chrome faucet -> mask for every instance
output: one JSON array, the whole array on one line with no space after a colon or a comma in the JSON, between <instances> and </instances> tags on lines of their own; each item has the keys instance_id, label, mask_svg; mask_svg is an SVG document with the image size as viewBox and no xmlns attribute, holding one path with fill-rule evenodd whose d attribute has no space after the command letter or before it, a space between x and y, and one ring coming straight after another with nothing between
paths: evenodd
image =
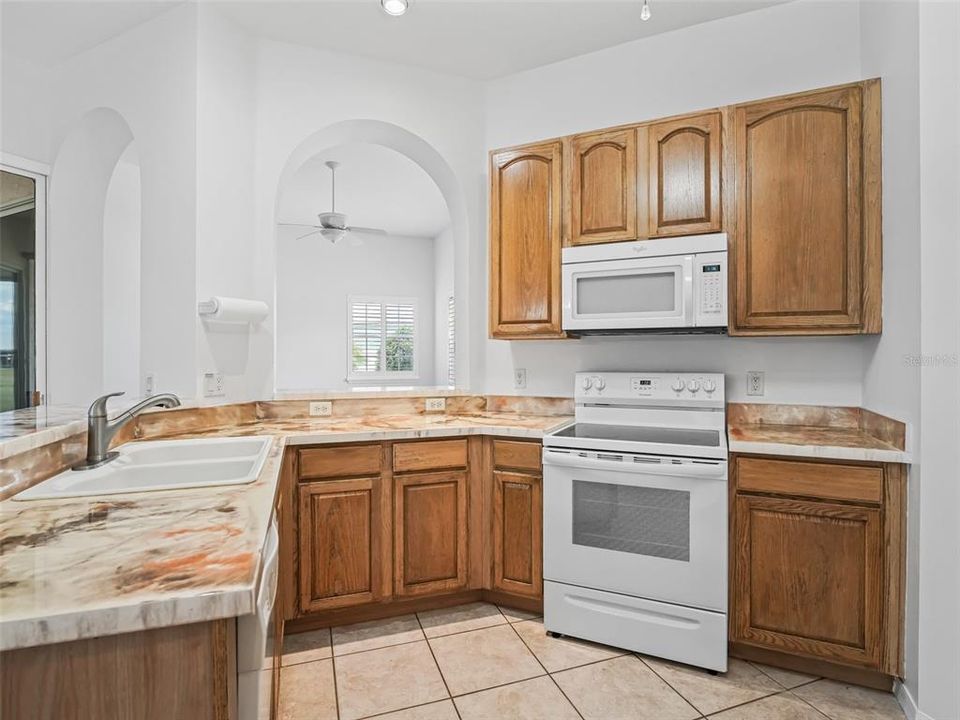
<instances>
[{"instance_id":1,"label":"chrome faucet","mask_svg":"<svg viewBox=\"0 0 960 720\"><path fill-rule=\"evenodd\" d=\"M147 409L156 406L170 408L181 406L181 401L176 395L167 393L152 396L130 408L112 421L108 420L106 405L108 398L122 396L125 392L114 392L98 398L91 404L88 413L88 446L86 459L71 468L76 471L92 469L103 465L115 459L119 455L116 451L108 452L110 442L119 430L135 417Z\"/></svg>"}]
</instances>

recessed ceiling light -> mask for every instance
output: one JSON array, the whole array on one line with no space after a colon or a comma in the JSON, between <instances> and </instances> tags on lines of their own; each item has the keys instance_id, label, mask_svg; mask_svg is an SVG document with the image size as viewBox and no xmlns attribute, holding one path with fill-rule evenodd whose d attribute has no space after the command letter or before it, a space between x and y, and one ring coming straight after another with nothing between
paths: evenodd
<instances>
[{"instance_id":1,"label":"recessed ceiling light","mask_svg":"<svg viewBox=\"0 0 960 720\"><path fill-rule=\"evenodd\" d=\"M408 0L381 0L381 7L388 15L396 17L402 16L408 10Z\"/></svg>"}]
</instances>

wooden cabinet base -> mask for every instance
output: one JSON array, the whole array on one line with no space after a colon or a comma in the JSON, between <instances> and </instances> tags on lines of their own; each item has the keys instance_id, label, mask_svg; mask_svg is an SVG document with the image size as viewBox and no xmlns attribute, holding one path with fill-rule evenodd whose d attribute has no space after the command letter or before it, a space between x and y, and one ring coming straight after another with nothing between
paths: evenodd
<instances>
[{"instance_id":1,"label":"wooden cabinet base","mask_svg":"<svg viewBox=\"0 0 960 720\"><path fill-rule=\"evenodd\" d=\"M231 621L214 621L14 650L0 654L1 675L0 717L21 720L168 720L172 718L189 718L193 720L226 720L236 717L236 655L235 624Z\"/></svg>"},{"instance_id":2,"label":"wooden cabinet base","mask_svg":"<svg viewBox=\"0 0 960 720\"><path fill-rule=\"evenodd\" d=\"M895 678L879 671L842 665L823 660L803 657L783 652L752 646L744 643L733 642L729 644L729 656L781 668L814 676L827 678L847 683L876 689L888 692L892 691Z\"/></svg>"},{"instance_id":3,"label":"wooden cabinet base","mask_svg":"<svg viewBox=\"0 0 960 720\"><path fill-rule=\"evenodd\" d=\"M470 590L454 593L418 598L376 603L309 614L286 622L284 632L287 635L328 627L332 627L451 607L467 603L483 601L530 612L542 613L542 600L486 590Z\"/></svg>"}]
</instances>

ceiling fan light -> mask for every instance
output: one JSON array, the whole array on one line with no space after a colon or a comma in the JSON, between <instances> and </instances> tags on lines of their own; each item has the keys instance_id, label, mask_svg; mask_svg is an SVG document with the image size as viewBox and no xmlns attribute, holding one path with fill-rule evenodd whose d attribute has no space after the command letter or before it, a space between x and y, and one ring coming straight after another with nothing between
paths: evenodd
<instances>
[{"instance_id":1,"label":"ceiling fan light","mask_svg":"<svg viewBox=\"0 0 960 720\"><path fill-rule=\"evenodd\" d=\"M383 11L387 14L394 17L399 17L406 13L409 4L407 0L380 0Z\"/></svg>"},{"instance_id":2,"label":"ceiling fan light","mask_svg":"<svg viewBox=\"0 0 960 720\"><path fill-rule=\"evenodd\" d=\"M322 237L334 244L338 243L345 235L345 230L336 228L321 228L319 232Z\"/></svg>"}]
</instances>

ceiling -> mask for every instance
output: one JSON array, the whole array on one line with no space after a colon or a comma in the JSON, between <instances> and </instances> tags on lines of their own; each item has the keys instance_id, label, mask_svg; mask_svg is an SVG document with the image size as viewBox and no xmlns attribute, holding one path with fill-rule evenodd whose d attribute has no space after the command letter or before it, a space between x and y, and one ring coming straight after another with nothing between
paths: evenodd
<instances>
[{"instance_id":1,"label":"ceiling","mask_svg":"<svg viewBox=\"0 0 960 720\"><path fill-rule=\"evenodd\" d=\"M781 3L787 0L649 0L653 15L647 23L639 19L641 0L411 0L411 9L400 19L384 15L377 0L239 0L232 2L197 0L209 4L257 36L323 49L334 50L483 80L495 78L648 36ZM0 5L3 47L14 56L42 66L52 66L161 14L178 2L151 0L90 1L86 0L4 0Z\"/></svg>"},{"instance_id":2,"label":"ceiling","mask_svg":"<svg viewBox=\"0 0 960 720\"><path fill-rule=\"evenodd\" d=\"M86 0L3 0L0 4L0 34L5 56L9 53L14 57L42 67L50 67L95 46L161 14L178 3L173 1L138 0L94 2Z\"/></svg>"},{"instance_id":3,"label":"ceiling","mask_svg":"<svg viewBox=\"0 0 960 720\"><path fill-rule=\"evenodd\" d=\"M347 214L349 225L385 229L390 235L436 237L449 223L448 209L438 187L426 172L406 156L386 147L364 143L356 143L338 147L310 159L294 175L291 182L281 190L278 219L283 222L317 224L317 213L330 211L330 170L323 164L328 159L343 163L337 170L336 210Z\"/></svg>"}]
</instances>

